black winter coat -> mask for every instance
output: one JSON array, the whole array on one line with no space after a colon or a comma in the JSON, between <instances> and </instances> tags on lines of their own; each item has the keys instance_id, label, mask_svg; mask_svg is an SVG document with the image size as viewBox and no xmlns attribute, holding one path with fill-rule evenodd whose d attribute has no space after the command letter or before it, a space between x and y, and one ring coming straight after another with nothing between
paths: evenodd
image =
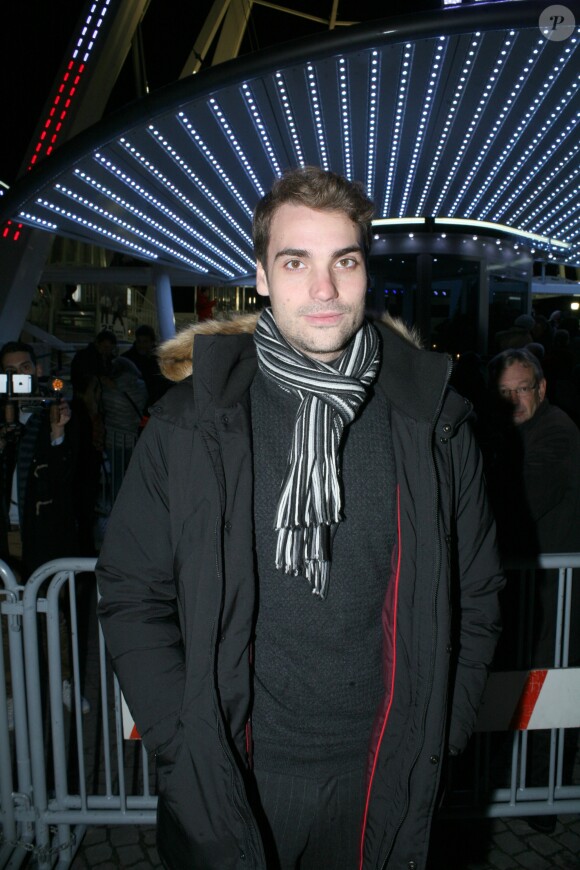
<instances>
[{"instance_id":1,"label":"black winter coat","mask_svg":"<svg viewBox=\"0 0 580 870\"><path fill-rule=\"evenodd\" d=\"M52 447L49 410L45 409L33 414L22 430L18 440L10 443L0 452L0 557L10 563L6 535L9 528L9 514L13 475L17 469L19 486L19 515L22 546L22 560L24 573L27 577L38 567L46 562L77 552L78 544L73 493L78 442L76 422L72 419L66 425L63 443Z\"/></svg>"},{"instance_id":2,"label":"black winter coat","mask_svg":"<svg viewBox=\"0 0 580 870\"><path fill-rule=\"evenodd\" d=\"M157 755L159 780L158 845L164 865L175 870L266 870L259 829L247 795L246 727L250 716L252 631L256 597L252 518L252 456L249 388L258 365L251 335L209 335L195 337L193 377L171 390L156 407L137 448L113 512L97 568L100 593L100 618L114 665L145 746ZM377 385L389 399L397 479L398 539L391 565L385 567L384 635L385 695L373 735L369 735L368 802L361 824L361 869L425 868L431 819L438 797L442 765L449 749L462 750L471 732L499 631L498 589L504 584L496 553L494 525L485 496L480 457L467 423L471 406L446 388L451 362L445 357L417 349L398 330L381 325L382 363ZM174 355L182 372L184 348L193 338L188 332L175 340Z\"/></svg>"}]
</instances>

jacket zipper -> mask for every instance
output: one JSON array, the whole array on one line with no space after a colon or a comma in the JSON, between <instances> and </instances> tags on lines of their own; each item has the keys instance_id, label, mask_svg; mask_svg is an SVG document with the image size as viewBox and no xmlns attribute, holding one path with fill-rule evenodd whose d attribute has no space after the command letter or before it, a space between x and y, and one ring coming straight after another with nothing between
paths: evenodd
<instances>
[{"instance_id":1,"label":"jacket zipper","mask_svg":"<svg viewBox=\"0 0 580 870\"><path fill-rule=\"evenodd\" d=\"M266 868L266 863L262 839L257 827L252 809L244 795L242 801L247 811L247 818L245 818L238 804L234 801L232 803L243 824L249 830L251 838L257 846L257 850L263 868ZM223 726L222 715L216 700L216 690L215 687L212 696L214 711L218 728L218 737L222 750L228 761L232 770L234 782L239 782L241 775L237 763L233 757L229 746L223 735ZM220 569L219 550L219 530L221 526L221 520L218 516L215 523L214 534L216 569L216 576L223 586L223 577ZM215 619L211 637L210 657L212 661L216 682L218 678L218 669L216 665L217 629L219 619Z\"/></svg>"},{"instance_id":2,"label":"jacket zipper","mask_svg":"<svg viewBox=\"0 0 580 870\"><path fill-rule=\"evenodd\" d=\"M436 458L433 450L431 466L431 477L435 494L433 507L435 515L435 529L437 545L437 560L435 574L435 583L432 613L432 623L434 627L433 639L431 649L429 677L428 685L432 686L434 663L435 657L437 628L436 619L436 602L441 573L441 554L439 516L437 508L439 501L440 492L436 473ZM431 441L436 429L435 421L439 418L443 405L445 395L451 373L452 365L450 357L447 364L447 373L433 420L434 422L429 435L428 453L431 449ZM407 779L406 800L403 813L391 839L391 848L380 866L382 870L387 870L387 864L392 846L402 825L405 818L410 798L410 773ZM422 717L420 746L423 746L427 713L431 693L425 701ZM420 748L415 754L410 765L410 771L414 768L421 752ZM437 793L437 788L434 788L434 800Z\"/></svg>"}]
</instances>

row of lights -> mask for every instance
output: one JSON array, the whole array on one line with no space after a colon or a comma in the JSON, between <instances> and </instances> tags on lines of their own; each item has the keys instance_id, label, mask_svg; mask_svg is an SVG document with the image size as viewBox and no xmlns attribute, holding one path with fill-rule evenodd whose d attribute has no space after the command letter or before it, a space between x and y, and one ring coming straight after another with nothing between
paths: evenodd
<instances>
[{"instance_id":1,"label":"row of lights","mask_svg":"<svg viewBox=\"0 0 580 870\"><path fill-rule=\"evenodd\" d=\"M330 166L326 141L326 135L322 112L322 108L314 66L310 63L306 66L310 102L317 139L320 162L323 169L329 170Z\"/></svg>"},{"instance_id":2,"label":"row of lights","mask_svg":"<svg viewBox=\"0 0 580 870\"><path fill-rule=\"evenodd\" d=\"M149 205L151 205L172 219L177 219L177 215L168 208L149 192L144 189L141 185L104 156L97 154L96 159L103 167L107 171L126 185ZM190 210L207 226L219 235L225 243L243 257L248 257L215 223L210 220L199 207L174 185L165 179L168 189L182 204L186 208ZM217 255L223 258L225 253L207 239L203 242ZM139 154L134 148L134 154ZM253 264L249 257L247 259ZM164 180L162 176L159 180Z\"/></svg>"},{"instance_id":3,"label":"row of lights","mask_svg":"<svg viewBox=\"0 0 580 870\"><path fill-rule=\"evenodd\" d=\"M195 248L184 239L169 230L167 226L152 218L149 213L141 210L127 200L114 193L111 189L102 184L78 168L75 173L79 179L92 189L96 190L103 196L129 212L139 220L166 236L210 265L222 270L224 265L214 260L203 251ZM206 240L197 232L193 226L177 216L173 214L166 208L163 212L189 236L195 238L205 244ZM96 211L96 205L89 201L88 208ZM238 265L228 257L229 262L235 267L239 269ZM80 200L77 194L72 194L73 198Z\"/></svg>"},{"instance_id":4,"label":"row of lights","mask_svg":"<svg viewBox=\"0 0 580 870\"><path fill-rule=\"evenodd\" d=\"M343 134L343 156L345 176L352 181L353 175L352 150L352 144L350 132L351 127L350 116L350 96L349 83L347 75L347 64L344 57L338 58L338 80L340 104L340 110Z\"/></svg>"},{"instance_id":5,"label":"row of lights","mask_svg":"<svg viewBox=\"0 0 580 870\"><path fill-rule=\"evenodd\" d=\"M560 99L556 104L548 119L537 132L530 143L498 186L494 194L479 215L480 219L487 216L507 186L514 181L515 177L524 165L547 135L556 120L569 105L578 88L580 81L580 75L570 88ZM524 181L517 186L518 192L530 183L548 160L567 138L573 128L569 124L552 143L547 143L545 151ZM509 151L513 149L518 142L526 126L523 121L518 127L504 150L496 162L498 169L502 166ZM500 220L513 200L513 196L506 202L502 202L499 208L492 217L493 220ZM549 75L548 81L554 80L555 76ZM546 82L544 94L549 90Z\"/></svg>"},{"instance_id":6,"label":"row of lights","mask_svg":"<svg viewBox=\"0 0 580 870\"><path fill-rule=\"evenodd\" d=\"M516 97L515 89L508 97L498 113L491 131L474 161L466 181L460 190L460 194L451 207L451 212L455 211L464 194L492 145L494 140L503 128L510 113ZM495 62L495 66L486 86L486 93L489 97L499 80L516 42L515 33L511 31ZM510 149L509 145L503 152L482 183L476 195L468 206L465 212L466 216L471 216L477 204L487 191L492 180L507 158ZM525 60L518 79L523 79L522 73L528 74L541 55L541 51L537 48L533 48L531 57ZM525 127L525 123L521 123L516 136L510 140L510 145L518 140ZM543 101L536 97L534 113ZM528 122L532 118L533 112L527 114ZM480 99L480 108L484 101Z\"/></svg>"},{"instance_id":7,"label":"row of lights","mask_svg":"<svg viewBox=\"0 0 580 870\"><path fill-rule=\"evenodd\" d=\"M392 199L397 166L401 159L404 121L416 46L408 42L400 50L401 63L384 191L383 214L393 213ZM148 130L150 136L196 189L239 235L247 250L235 245L236 253L252 268L251 239L246 227L237 220L171 143L169 135L150 124ZM449 41L442 37L430 41L432 54L428 84L399 210L401 214L407 209L413 180L426 139L434 95L446 72L443 68ZM515 31L510 31L492 65L492 69L448 175L442 184L434 215L440 210L468 146L472 142L484 108L499 85L500 76L516 43ZM477 58L485 45L477 32L470 38L452 102L419 201L422 209L435 180L435 173L445 149L450 146L450 133ZM366 178L369 191L373 191L377 150L378 114L381 52L373 50L368 52L368 134L366 138ZM179 111L178 121L249 220L252 208L201 134L184 112ZM124 136L119 143L130 156L173 196L208 224L208 217L179 186L169 179L152 159L140 153ZM328 165L328 149L321 107L321 96L314 63L308 63L304 71L322 165ZM352 139L350 130L348 62L344 57L337 59L344 160L352 171ZM216 98L212 96L208 105L258 194L263 191L258 177L240 144L239 138ZM529 172L524 184L503 204L500 197L508 182L501 183L482 214L486 213L495 205L499 216L512 205L573 129L570 124ZM504 124L543 49L536 47L525 62L514 89L505 103L485 144L486 153ZM284 74L277 72L274 79L297 162L304 165L304 156ZM509 174L511 179L522 169L569 103L574 91L573 86L559 100L545 125L541 128ZM244 84L241 92L265 152L278 175L280 168L252 91ZM474 210L512 153L525 125L523 120L468 207ZM550 93L558 73L572 58L572 46L567 46L525 116L528 124ZM545 217L540 220L557 194L554 190L528 215L527 222L535 218L533 229L544 229ZM574 215L574 206L547 211L553 229L559 231L563 221ZM483 160L481 155L455 198L452 215L466 195ZM515 211L519 218L534 204L538 194L528 194L525 205ZM227 262L227 252L212 246L214 255ZM233 241L222 230L221 238L229 247ZM179 222L176 215L165 212L167 218ZM548 182L542 179L540 190L545 191ZM240 265L230 258L230 265L237 270ZM163 232L170 238L176 238L168 228ZM560 162L550 175L562 170ZM151 204L154 198L150 195L143 197ZM210 223L212 230L217 231L216 223ZM202 244L212 247L205 237ZM135 184L132 189L143 195Z\"/></svg>"},{"instance_id":8,"label":"row of lights","mask_svg":"<svg viewBox=\"0 0 580 870\"><path fill-rule=\"evenodd\" d=\"M408 199L415 176L419 155L422 150L426 130L430 117L434 99L434 95L440 82L447 39L441 37L435 47L431 73L424 104L421 114L413 151L410 162L404 189L399 209L399 217L404 216Z\"/></svg>"},{"instance_id":9,"label":"row of lights","mask_svg":"<svg viewBox=\"0 0 580 870\"><path fill-rule=\"evenodd\" d=\"M252 213L252 208L244 199L236 186L204 140L199 132L185 114L184 112L179 112L179 119L183 127L188 133L192 140L197 146L208 162L221 179L223 184L238 203L247 216L251 217ZM173 150L157 131L155 131L158 140L171 155ZM187 168L183 160L182 168Z\"/></svg>"},{"instance_id":10,"label":"row of lights","mask_svg":"<svg viewBox=\"0 0 580 870\"><path fill-rule=\"evenodd\" d=\"M67 199L71 200L85 209L94 212L115 226L137 237L142 241L151 244L154 249L158 249L192 267L198 270L207 272L207 269L198 262L191 259L178 250L166 244L158 237L153 236L128 221L81 195L59 183L56 186L56 190ZM192 251L191 246L173 234L164 231L173 239ZM64 210L65 217L72 218L72 213Z\"/></svg>"},{"instance_id":11,"label":"row of lights","mask_svg":"<svg viewBox=\"0 0 580 870\"><path fill-rule=\"evenodd\" d=\"M242 83L242 95L266 154L275 176L280 176L282 172L280 165L276 157L275 151L268 135L266 126L257 106L256 102L251 89L248 83Z\"/></svg>"},{"instance_id":12,"label":"row of lights","mask_svg":"<svg viewBox=\"0 0 580 870\"><path fill-rule=\"evenodd\" d=\"M388 161L382 210L382 215L387 216L391 210L391 204L398 153L400 146L400 138L406 102L410 68L413 50L413 46L408 43L404 49L401 61L401 68L393 126L393 131L391 137L392 142Z\"/></svg>"},{"instance_id":13,"label":"row of lights","mask_svg":"<svg viewBox=\"0 0 580 870\"><path fill-rule=\"evenodd\" d=\"M85 20L62 79L59 84L47 117L44 123L27 169L32 169L42 156L47 156L51 154L62 131L63 125L73 103L81 79L112 0L105 0L102 4L96 2L92 4ZM2 238L12 237L13 241L17 241L21 235L22 224L13 225L12 221L7 221L2 231ZM36 225L43 226L42 222L34 221Z\"/></svg>"}]
</instances>

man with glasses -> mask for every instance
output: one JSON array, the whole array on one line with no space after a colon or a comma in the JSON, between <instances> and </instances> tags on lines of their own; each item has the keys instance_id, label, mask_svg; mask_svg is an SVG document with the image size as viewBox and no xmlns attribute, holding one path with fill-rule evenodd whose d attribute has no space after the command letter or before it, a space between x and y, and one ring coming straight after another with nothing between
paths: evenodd
<instances>
[{"instance_id":1,"label":"man with glasses","mask_svg":"<svg viewBox=\"0 0 580 870\"><path fill-rule=\"evenodd\" d=\"M500 544L504 552L510 555L533 555L540 552L580 552L580 431L567 414L559 408L550 404L546 397L546 380L539 361L528 349L510 349L499 354L490 363L491 378L507 423L501 449L497 451L490 475L496 508Z\"/></svg>"},{"instance_id":2,"label":"man with glasses","mask_svg":"<svg viewBox=\"0 0 580 870\"><path fill-rule=\"evenodd\" d=\"M490 363L491 381L505 415L506 427L488 474L490 494L496 517L500 547L504 556L529 559L540 553L580 553L580 430L563 410L550 404L546 396L546 381L538 358L527 349L510 349L499 354ZM558 590L556 572L536 570L535 574L533 631L527 661L517 661L512 647L515 637L513 630L504 632L496 660L501 669L554 667L555 660ZM543 732L533 732L528 743L527 775L530 785L545 786L548 780L549 735ZM570 605L569 667L577 666L580 661L580 585L576 577ZM520 605L519 590L508 573L508 584L503 600L503 622L506 627L516 625ZM566 729L564 744L564 777L566 782L571 781L578 736L578 729ZM529 817L528 823L535 830L547 834L555 831L557 819L555 815Z\"/></svg>"}]
</instances>

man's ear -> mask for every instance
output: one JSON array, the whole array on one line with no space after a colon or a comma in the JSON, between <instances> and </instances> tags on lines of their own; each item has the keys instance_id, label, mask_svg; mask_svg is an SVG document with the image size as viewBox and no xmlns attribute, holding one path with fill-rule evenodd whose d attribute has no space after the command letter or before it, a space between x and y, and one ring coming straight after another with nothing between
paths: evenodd
<instances>
[{"instance_id":1,"label":"man's ear","mask_svg":"<svg viewBox=\"0 0 580 870\"><path fill-rule=\"evenodd\" d=\"M42 375L42 365L39 363L38 362L35 366L35 373L37 377L41 377Z\"/></svg>"},{"instance_id":2,"label":"man's ear","mask_svg":"<svg viewBox=\"0 0 580 870\"><path fill-rule=\"evenodd\" d=\"M547 384L546 379L542 378L538 383L538 393L540 401L541 402L545 399L546 389Z\"/></svg>"},{"instance_id":3,"label":"man's ear","mask_svg":"<svg viewBox=\"0 0 580 870\"><path fill-rule=\"evenodd\" d=\"M256 264L256 290L259 295L264 296L269 296L269 292L268 281L266 273L264 268L262 264L258 261Z\"/></svg>"}]
</instances>

